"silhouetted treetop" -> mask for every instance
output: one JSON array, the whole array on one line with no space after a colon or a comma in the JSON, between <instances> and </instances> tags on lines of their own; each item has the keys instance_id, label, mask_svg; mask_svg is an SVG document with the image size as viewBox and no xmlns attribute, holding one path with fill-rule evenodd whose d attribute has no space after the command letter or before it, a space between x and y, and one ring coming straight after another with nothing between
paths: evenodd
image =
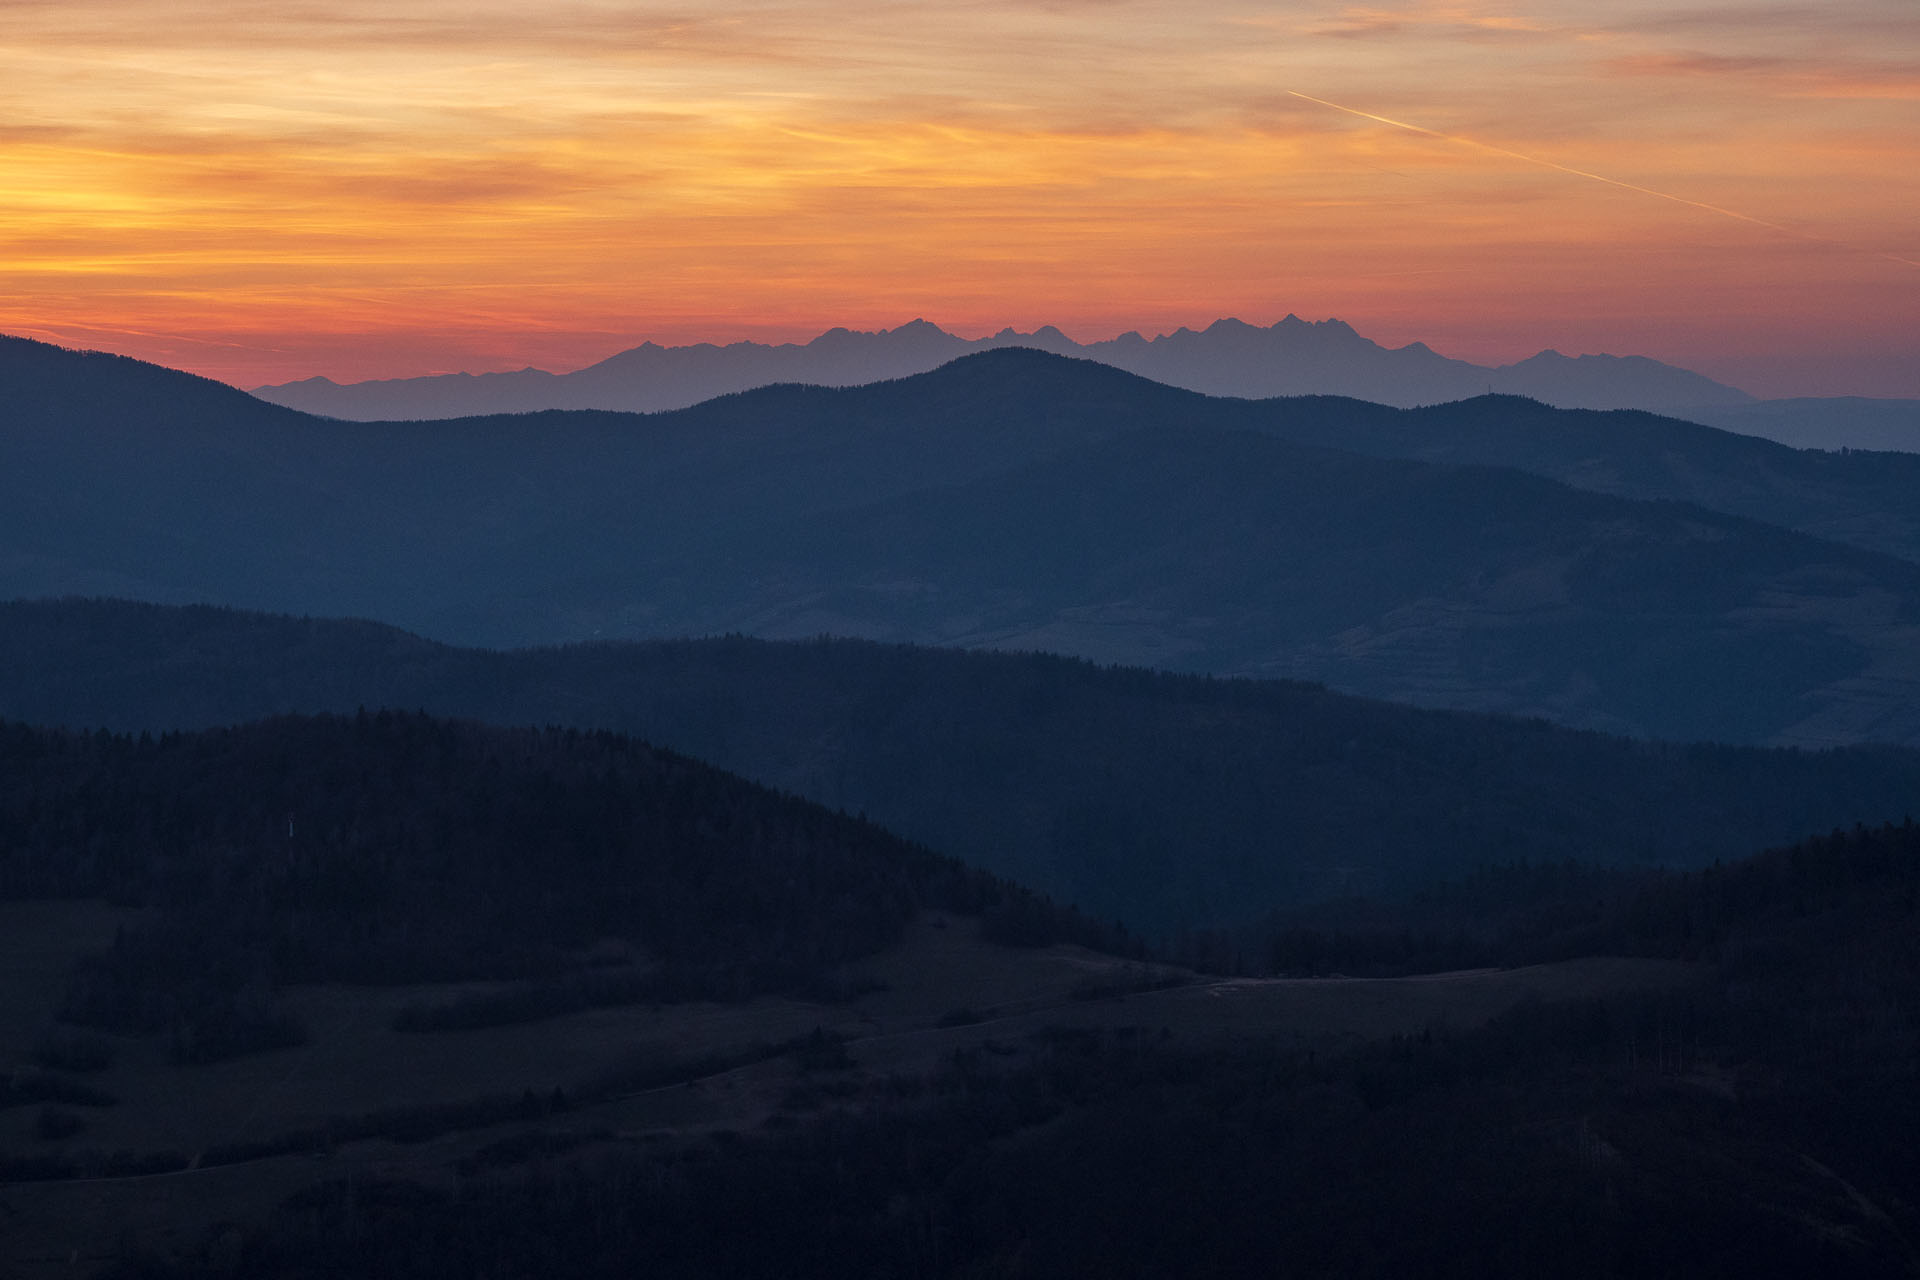
<instances>
[{"instance_id":1,"label":"silhouetted treetop","mask_svg":"<svg viewBox=\"0 0 1920 1280\"><path fill-rule=\"evenodd\" d=\"M324 979L369 982L541 977L579 966L611 940L668 995L737 995L804 984L827 966L883 948L924 905L974 912L1018 900L1039 917L1038 934L1101 931L1010 886L865 823L616 734L559 729L504 730L387 711L346 716L287 717L225 730L152 736L72 735L0 723L0 897L103 895L152 908L151 924L122 936L116 981L226 985ZM128 1025L154 1021L102 994L94 1020Z\"/></svg>"}]
</instances>

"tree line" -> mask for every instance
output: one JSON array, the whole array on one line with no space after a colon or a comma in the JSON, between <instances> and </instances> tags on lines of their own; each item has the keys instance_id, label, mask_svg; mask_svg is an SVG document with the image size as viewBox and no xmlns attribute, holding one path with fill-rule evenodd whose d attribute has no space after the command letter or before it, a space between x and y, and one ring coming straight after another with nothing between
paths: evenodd
<instances>
[{"instance_id":1,"label":"tree line","mask_svg":"<svg viewBox=\"0 0 1920 1280\"><path fill-rule=\"evenodd\" d=\"M487 979L521 981L572 1000L614 954L629 976L616 995L650 999L729 998L819 986L834 967L884 948L922 908L993 915L1005 940L1035 943L1066 939L1124 951L1138 946L1122 932L859 820L749 783L698 762L610 732L499 729L385 710L348 716L286 717L229 729L162 735L73 734L0 723L0 897L101 897L150 910L73 973L64 1010L69 1021L130 1033L170 1033L180 1058L199 1061L295 1041L301 1031L275 1007L275 990L290 982L415 983Z\"/></svg>"}]
</instances>

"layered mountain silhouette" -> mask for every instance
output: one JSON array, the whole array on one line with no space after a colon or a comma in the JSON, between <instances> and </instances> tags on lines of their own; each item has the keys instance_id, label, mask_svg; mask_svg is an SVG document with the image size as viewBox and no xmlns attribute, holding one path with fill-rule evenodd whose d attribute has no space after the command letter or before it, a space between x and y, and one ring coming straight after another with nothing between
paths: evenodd
<instances>
[{"instance_id":1,"label":"layered mountain silhouette","mask_svg":"<svg viewBox=\"0 0 1920 1280\"><path fill-rule=\"evenodd\" d=\"M849 386L922 373L967 354L1019 346L1090 359L1169 385L1214 395L1254 398L1315 394L1347 396L1400 406L1440 403L1491 392L1528 396L1556 406L1589 408L1731 406L1747 403L1748 395L1697 374L1639 356L1565 355L1548 350L1513 365L1488 367L1443 357L1420 342L1392 349L1379 346L1337 319L1309 322L1290 315L1268 328L1224 318L1199 331L1184 328L1148 339L1136 333L1081 345L1050 325L1027 334L1008 329L982 339L964 340L923 319L876 333L835 328L806 343L661 346L649 342L572 373L558 375L535 369L478 375L458 374L340 384L321 377L254 390L263 399L309 412L354 420L438 419L490 413L564 409L651 411L682 408L719 395L775 383Z\"/></svg>"},{"instance_id":2,"label":"layered mountain silhouette","mask_svg":"<svg viewBox=\"0 0 1920 1280\"><path fill-rule=\"evenodd\" d=\"M1811 453L1641 412L1569 411L1502 394L1411 410L1335 397L1214 398L1042 350L975 351L926 373L845 389L777 384L650 416L594 410L368 424L312 416L141 363L0 339L0 596L63 595L0 604L0 821L7 1256L118 1275L364 1275L401 1256L420 1274L627 1274L637 1253L679 1275L803 1273L1165 1275L1298 1269L1376 1274L1896 1274L1913 1259L1920 751L1895 744L1791 751L1728 743L1920 742L1920 455ZM101 593L270 607L279 613L77 597Z\"/></svg>"},{"instance_id":3,"label":"layered mountain silhouette","mask_svg":"<svg viewBox=\"0 0 1920 1280\"><path fill-rule=\"evenodd\" d=\"M503 724L541 724L632 733L830 807L856 812L942 851L1149 932L1231 924L1286 903L1397 890L1519 859L1618 866L1695 865L1861 821L1897 820L1920 803L1920 753L1883 747L1819 753L1647 744L1499 717L1415 710L1291 682L1225 681L1115 668L1050 656L981 653L847 641L776 643L738 637L497 652L447 647L377 624L73 599L0 605L0 717L44 724L161 733L297 713L398 707Z\"/></svg>"},{"instance_id":4,"label":"layered mountain silhouette","mask_svg":"<svg viewBox=\"0 0 1920 1280\"><path fill-rule=\"evenodd\" d=\"M1920 457L1812 454L1648 415L1567 412L1504 396L1411 412L1332 398L1249 401L1201 397L1090 362L1021 349L979 353L923 375L852 389L774 386L666 414L554 413L413 424L360 424L310 418L153 366L11 340L0 349L14 421L1 440L0 591L9 596L85 594L377 618L447 641L499 645L740 631L777 638L829 633L970 647L1036 649L1198 672L1296 677L1429 705L1524 713L1611 731L1757 742L1920 741L1920 568L1911 562Z\"/></svg>"}]
</instances>

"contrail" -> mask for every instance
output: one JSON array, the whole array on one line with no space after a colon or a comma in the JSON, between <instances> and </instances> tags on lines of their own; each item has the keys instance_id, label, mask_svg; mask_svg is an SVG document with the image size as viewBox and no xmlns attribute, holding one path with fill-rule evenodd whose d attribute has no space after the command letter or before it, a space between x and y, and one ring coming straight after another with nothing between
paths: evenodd
<instances>
[{"instance_id":1,"label":"contrail","mask_svg":"<svg viewBox=\"0 0 1920 1280\"><path fill-rule=\"evenodd\" d=\"M1869 249L1809 233L1737 211L1571 167L1546 159L1349 107L1297 91L1287 90L1289 95L1348 114L1559 172L1588 179L1734 219L1802 240L1871 255L1911 267L1920 268L1920 262L1893 254Z\"/></svg>"}]
</instances>

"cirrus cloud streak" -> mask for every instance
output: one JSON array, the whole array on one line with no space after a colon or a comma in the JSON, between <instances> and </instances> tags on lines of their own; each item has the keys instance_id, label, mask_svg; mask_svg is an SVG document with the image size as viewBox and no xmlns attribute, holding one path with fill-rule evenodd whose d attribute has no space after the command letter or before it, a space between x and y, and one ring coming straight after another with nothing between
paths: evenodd
<instances>
[{"instance_id":1,"label":"cirrus cloud streak","mask_svg":"<svg viewBox=\"0 0 1920 1280\"><path fill-rule=\"evenodd\" d=\"M249 384L324 372L344 379L463 367L574 366L638 341L807 336L835 322L871 327L923 314L966 332L1053 321L1088 337L1213 319L1338 314L1385 341L1424 339L1456 355L1507 359L1539 348L1642 350L1704 369L1776 369L1779 390L1920 394L1920 384L1840 385L1834 351L1914 342L1920 323L1911 277L1886 259L1920 255L1913 60L1895 55L1910 5L1866 0L1812 36L1799 11L1731 4L1692 12L1618 5L1603 26L1565 0L1533 4L1115 3L624 3L563 0L534 19L499 0L295 5L15 0L0 50L0 328L131 351ZM1487 144L1481 153L1302 102L1290 90ZM1703 217L1684 203L1739 211L1759 226ZM1604 191L1572 173L1601 173L1633 190ZM1761 360L1791 350L1799 367Z\"/></svg>"}]
</instances>

